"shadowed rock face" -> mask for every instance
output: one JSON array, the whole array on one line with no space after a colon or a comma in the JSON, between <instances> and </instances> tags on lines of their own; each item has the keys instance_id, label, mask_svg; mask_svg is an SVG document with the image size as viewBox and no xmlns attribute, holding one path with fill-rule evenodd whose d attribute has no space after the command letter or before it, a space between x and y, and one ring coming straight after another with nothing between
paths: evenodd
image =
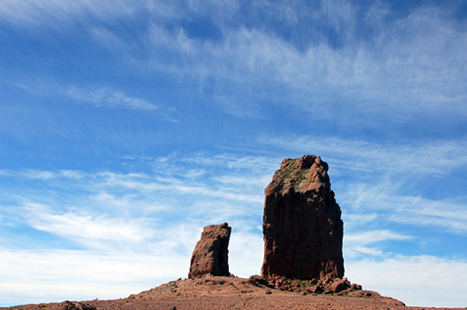
<instances>
[{"instance_id":1,"label":"shadowed rock face","mask_svg":"<svg viewBox=\"0 0 467 310\"><path fill-rule=\"evenodd\" d=\"M276 171L271 182L265 190L265 203L263 220L264 248L264 258L261 275L265 278L283 277L300 279L335 278L343 278L344 272L343 257L342 253L343 223L341 219L341 211L330 188L330 180L327 173L328 165L318 157L311 155L306 155L297 159L284 159L280 169Z\"/></svg>"},{"instance_id":2,"label":"shadowed rock face","mask_svg":"<svg viewBox=\"0 0 467 310\"><path fill-rule=\"evenodd\" d=\"M197 243L192 255L190 269L188 276L190 278L194 278L206 274L210 274L216 276L229 276L228 255L228 247L231 231L231 227L226 223L216 225L211 225L205 226L201 235L201 239Z\"/></svg>"}]
</instances>

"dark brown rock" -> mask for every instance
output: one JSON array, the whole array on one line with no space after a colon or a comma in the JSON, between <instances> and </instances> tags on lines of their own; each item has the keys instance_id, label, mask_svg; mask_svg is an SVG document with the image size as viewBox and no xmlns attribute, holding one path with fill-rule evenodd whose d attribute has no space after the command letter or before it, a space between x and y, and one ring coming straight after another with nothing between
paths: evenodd
<instances>
[{"instance_id":1,"label":"dark brown rock","mask_svg":"<svg viewBox=\"0 0 467 310\"><path fill-rule=\"evenodd\" d=\"M254 285L256 286L263 285L268 285L268 283L265 279L258 275L253 275L249 277L249 282Z\"/></svg>"},{"instance_id":2,"label":"dark brown rock","mask_svg":"<svg viewBox=\"0 0 467 310\"><path fill-rule=\"evenodd\" d=\"M345 279L336 279L330 286L330 291L333 293L337 293L347 289L351 288L351 285L347 278L343 278Z\"/></svg>"},{"instance_id":3,"label":"dark brown rock","mask_svg":"<svg viewBox=\"0 0 467 310\"><path fill-rule=\"evenodd\" d=\"M188 278L194 278L206 274L210 274L216 276L230 276L228 261L228 247L231 231L231 227L226 223L216 225L211 225L205 226L200 239L196 245L192 256Z\"/></svg>"},{"instance_id":4,"label":"dark brown rock","mask_svg":"<svg viewBox=\"0 0 467 310\"><path fill-rule=\"evenodd\" d=\"M306 155L297 159L286 159L282 162L280 170L276 171L271 182L265 190L265 203L263 220L264 248L264 259L262 269L262 275L265 279L277 276L300 279L327 279L342 278L344 274L344 268L342 251L343 223L341 219L341 210L334 198L334 193L331 189L327 163L320 158L312 155Z\"/></svg>"},{"instance_id":5,"label":"dark brown rock","mask_svg":"<svg viewBox=\"0 0 467 310\"><path fill-rule=\"evenodd\" d=\"M63 304L63 310L96 310L96 307L92 305L84 303L77 302L65 301Z\"/></svg>"}]
</instances>

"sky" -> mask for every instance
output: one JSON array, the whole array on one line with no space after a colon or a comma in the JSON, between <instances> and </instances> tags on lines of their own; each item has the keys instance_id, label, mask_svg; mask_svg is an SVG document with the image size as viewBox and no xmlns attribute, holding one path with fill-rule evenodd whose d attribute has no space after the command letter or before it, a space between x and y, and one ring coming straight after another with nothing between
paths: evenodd
<instances>
[{"instance_id":1,"label":"sky","mask_svg":"<svg viewBox=\"0 0 467 310\"><path fill-rule=\"evenodd\" d=\"M191 254L204 225L228 222L232 227L229 254L230 272L243 277L260 273L263 255L262 224L264 190L283 159L316 154L330 165L329 174L344 223L345 274L351 281L414 306L467 306L467 28L467 1L277 1L29 0L0 0L0 306L68 300L120 298L187 275Z\"/></svg>"}]
</instances>

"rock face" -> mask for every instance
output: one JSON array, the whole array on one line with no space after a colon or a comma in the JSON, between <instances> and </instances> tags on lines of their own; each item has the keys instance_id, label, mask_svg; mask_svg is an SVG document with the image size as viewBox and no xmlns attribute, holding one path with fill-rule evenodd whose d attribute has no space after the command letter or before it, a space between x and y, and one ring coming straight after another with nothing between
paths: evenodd
<instances>
[{"instance_id":1,"label":"rock face","mask_svg":"<svg viewBox=\"0 0 467 310\"><path fill-rule=\"evenodd\" d=\"M343 225L340 208L334 198L334 193L331 189L327 163L320 158L312 155L306 155L297 159L283 159L280 170L276 171L271 182L265 190L265 203L263 221L264 247L264 259L262 267L262 276L267 279L272 279L276 277L285 277L291 279L331 279L342 278L344 274L344 268L342 251Z\"/></svg>"},{"instance_id":2,"label":"rock face","mask_svg":"<svg viewBox=\"0 0 467 310\"><path fill-rule=\"evenodd\" d=\"M228 255L228 247L231 231L231 227L226 223L216 225L211 225L205 226L201 235L201 239L197 243L192 255L190 269L188 276L190 278L194 278L206 274L210 274L216 276L229 276Z\"/></svg>"}]
</instances>

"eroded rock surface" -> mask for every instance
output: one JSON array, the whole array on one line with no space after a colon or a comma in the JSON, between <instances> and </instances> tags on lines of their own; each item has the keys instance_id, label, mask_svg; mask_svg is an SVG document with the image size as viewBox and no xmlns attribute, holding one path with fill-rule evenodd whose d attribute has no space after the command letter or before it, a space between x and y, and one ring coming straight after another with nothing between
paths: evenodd
<instances>
[{"instance_id":1,"label":"eroded rock surface","mask_svg":"<svg viewBox=\"0 0 467 310\"><path fill-rule=\"evenodd\" d=\"M328 165L319 157L311 155L306 155L297 159L283 159L280 170L276 171L271 182L265 190L265 201L263 221L264 247L264 259L262 267L262 276L267 279L282 277L290 279L331 279L342 278L344 274L344 268L342 251L343 225L340 208L335 201L328 174Z\"/></svg>"},{"instance_id":2,"label":"eroded rock surface","mask_svg":"<svg viewBox=\"0 0 467 310\"><path fill-rule=\"evenodd\" d=\"M216 225L211 225L205 226L201 235L201 239L197 243L192 255L189 274L188 277L193 278L206 274L210 274L216 276L230 276L228 261L228 247L231 231L231 227L226 223Z\"/></svg>"}]
</instances>

